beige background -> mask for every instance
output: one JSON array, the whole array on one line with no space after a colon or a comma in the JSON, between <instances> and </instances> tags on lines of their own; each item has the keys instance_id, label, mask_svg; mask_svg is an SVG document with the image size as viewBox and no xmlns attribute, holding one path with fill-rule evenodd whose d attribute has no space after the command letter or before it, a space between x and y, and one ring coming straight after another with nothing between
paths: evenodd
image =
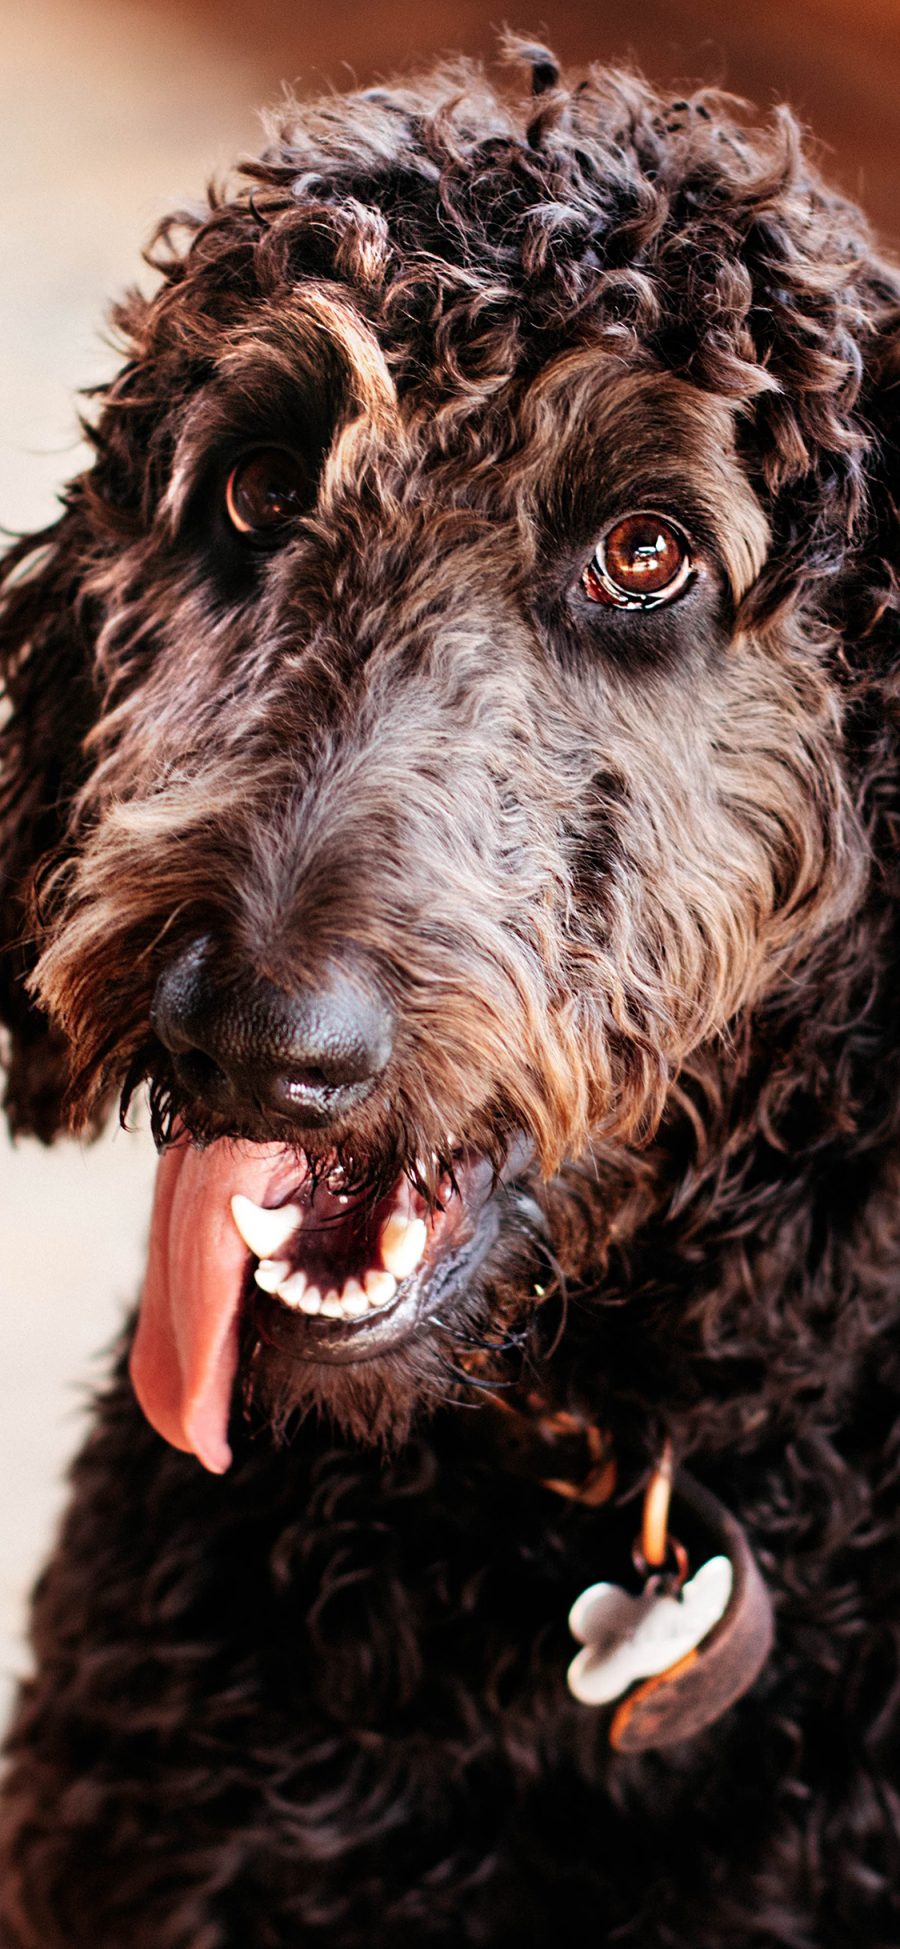
<instances>
[{"instance_id":1,"label":"beige background","mask_svg":"<svg viewBox=\"0 0 900 1949\"><path fill-rule=\"evenodd\" d=\"M220 58L193 29L154 9L80 4L82 0L33 0L14 6L0 3L0 119L3 177L0 219L0 523L15 530L39 525L53 514L55 489L80 464L74 393L112 365L99 333L106 297L140 272L139 249L158 214L200 188L209 173L256 139L258 125L250 105L262 98L260 75L233 45ZM69 1142L47 1150L0 1136L0 1715L8 1695L11 1672L22 1668L21 1629L25 1592L46 1545L60 1500L63 1465L78 1440L90 1387L102 1370L97 1355L112 1338L138 1283L154 1166L148 1137L116 1132L86 1151Z\"/></svg>"},{"instance_id":2,"label":"beige background","mask_svg":"<svg viewBox=\"0 0 900 1949\"><path fill-rule=\"evenodd\" d=\"M139 272L139 248L160 212L196 193L209 174L257 139L254 106L274 97L283 77L314 88L325 75L342 87L448 46L490 51L497 17L474 0L286 0L0 0L0 267L0 524L19 531L52 517L55 490L80 464L73 395L111 367L99 330L106 298ZM24 1593L50 1537L67 1457L77 1440L100 1359L138 1286L154 1162L147 1137L116 1132L85 1154L68 1144L49 1152L0 1139L0 1717L14 1670L21 1669ZM810 118L829 151L829 166L871 209L886 232L900 237L900 0L651 0L545 0L512 9L512 18L549 37L568 61L620 57L632 48L654 78L678 83L686 77L721 80L765 103L784 93Z\"/></svg>"}]
</instances>

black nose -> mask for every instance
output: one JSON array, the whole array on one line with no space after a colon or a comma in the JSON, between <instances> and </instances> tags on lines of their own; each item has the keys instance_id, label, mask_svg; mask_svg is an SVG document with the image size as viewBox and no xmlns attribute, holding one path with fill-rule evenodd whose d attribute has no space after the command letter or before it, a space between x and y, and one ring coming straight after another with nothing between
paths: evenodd
<instances>
[{"instance_id":1,"label":"black nose","mask_svg":"<svg viewBox=\"0 0 900 1949\"><path fill-rule=\"evenodd\" d=\"M172 1057L177 1079L189 1096L223 1115L242 1120L268 1110L304 1127L322 1127L340 1120L367 1096L390 1058L393 1034L393 1014L385 999L331 966L316 986L287 992L261 976L227 970L207 937L191 943L159 977L151 1012L151 1026Z\"/></svg>"}]
</instances>

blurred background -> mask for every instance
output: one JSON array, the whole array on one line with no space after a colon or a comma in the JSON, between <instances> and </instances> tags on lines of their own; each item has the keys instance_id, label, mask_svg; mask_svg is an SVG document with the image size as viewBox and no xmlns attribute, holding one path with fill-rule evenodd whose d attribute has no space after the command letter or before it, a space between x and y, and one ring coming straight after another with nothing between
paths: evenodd
<instances>
[{"instance_id":1,"label":"blurred background","mask_svg":"<svg viewBox=\"0 0 900 1949\"><path fill-rule=\"evenodd\" d=\"M140 273L140 247L160 213L200 191L208 176L258 142L258 110L288 82L301 94L368 82L456 48L491 59L497 32L474 0L233 0L0 0L0 121L4 186L0 205L0 526L17 532L51 519L57 487L80 466L75 393L112 370L102 324L107 298ZM80 1437L87 1399L103 1368L102 1356L138 1288L154 1161L146 1134L116 1132L85 1152L70 1144L47 1151L0 1136L0 1718L25 1657L22 1633L27 1588L49 1543L60 1502L66 1461ZM826 171L866 205L887 243L900 243L900 0L645 0L541 0L541 7L518 6L512 24L547 40L570 65L635 57L652 79L669 86L712 80L749 96L763 109L786 97L816 132Z\"/></svg>"}]
</instances>

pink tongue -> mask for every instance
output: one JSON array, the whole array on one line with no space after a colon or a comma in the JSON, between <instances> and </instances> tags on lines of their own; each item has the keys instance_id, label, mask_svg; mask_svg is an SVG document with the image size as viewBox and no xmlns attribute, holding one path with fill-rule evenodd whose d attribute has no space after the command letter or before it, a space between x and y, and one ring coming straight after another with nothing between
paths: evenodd
<instances>
[{"instance_id":1,"label":"pink tongue","mask_svg":"<svg viewBox=\"0 0 900 1949\"><path fill-rule=\"evenodd\" d=\"M182 1142L165 1151L158 1167L147 1270L130 1369L137 1398L153 1427L177 1448L191 1452L212 1472L223 1473L233 1460L226 1433L238 1357L238 1319L248 1255L231 1216L230 1198L239 1191L259 1204L275 1202L287 1184L297 1186L297 1163L283 1147L222 1140L199 1152Z\"/></svg>"}]
</instances>

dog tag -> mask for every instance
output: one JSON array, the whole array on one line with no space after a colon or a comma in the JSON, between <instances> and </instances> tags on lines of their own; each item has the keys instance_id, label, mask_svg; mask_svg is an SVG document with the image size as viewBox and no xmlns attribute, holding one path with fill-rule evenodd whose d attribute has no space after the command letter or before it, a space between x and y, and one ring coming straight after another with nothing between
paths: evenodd
<instances>
[{"instance_id":1,"label":"dog tag","mask_svg":"<svg viewBox=\"0 0 900 1949\"><path fill-rule=\"evenodd\" d=\"M651 1579L638 1598L611 1585L592 1586L575 1603L569 1622L584 1644L570 1668L569 1686L581 1702L598 1705L620 1699L608 1735L615 1750L626 1753L662 1747L693 1736L719 1718L756 1680L773 1646L772 1602L740 1523L707 1491L681 1470L676 1481L674 1514L678 1532L695 1560L706 1558L678 1597L667 1593L660 1579Z\"/></svg>"},{"instance_id":2,"label":"dog tag","mask_svg":"<svg viewBox=\"0 0 900 1949\"><path fill-rule=\"evenodd\" d=\"M720 1555L708 1560L677 1595L667 1594L658 1577L651 1578L642 1594L635 1596L610 1583L598 1583L585 1590L573 1605L569 1618L570 1631L584 1647L570 1664L568 1675L569 1690L581 1703L600 1706L620 1697L634 1682L667 1671L694 1650L724 1615L733 1588L733 1572L728 1558Z\"/></svg>"}]
</instances>

